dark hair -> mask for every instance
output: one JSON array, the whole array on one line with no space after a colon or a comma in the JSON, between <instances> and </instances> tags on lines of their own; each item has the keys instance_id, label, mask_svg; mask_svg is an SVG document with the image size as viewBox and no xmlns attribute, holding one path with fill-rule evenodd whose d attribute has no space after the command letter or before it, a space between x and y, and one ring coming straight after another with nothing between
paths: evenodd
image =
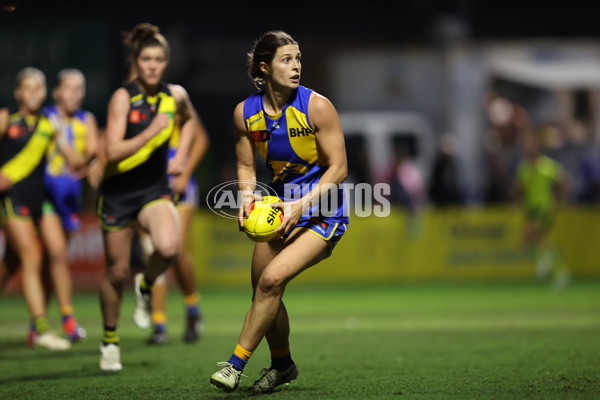
<instances>
[{"instance_id":1,"label":"dark hair","mask_svg":"<svg viewBox=\"0 0 600 400\"><path fill-rule=\"evenodd\" d=\"M298 43L294 40L290 34L280 30L276 30L266 32L259 37L254 43L252 49L247 55L248 74L254 83L258 90L264 85L264 73L261 71L259 66L261 62L270 64L278 48L289 44L297 45Z\"/></svg>"},{"instance_id":2,"label":"dark hair","mask_svg":"<svg viewBox=\"0 0 600 400\"><path fill-rule=\"evenodd\" d=\"M123 32L124 37L123 42L130 50L133 59L137 58L144 48L158 46L164 49L168 60L170 52L170 47L165 37L160 32L160 27L148 23L140 23L133 28L130 32ZM129 72L128 81L134 80L136 75L132 64Z\"/></svg>"}]
</instances>

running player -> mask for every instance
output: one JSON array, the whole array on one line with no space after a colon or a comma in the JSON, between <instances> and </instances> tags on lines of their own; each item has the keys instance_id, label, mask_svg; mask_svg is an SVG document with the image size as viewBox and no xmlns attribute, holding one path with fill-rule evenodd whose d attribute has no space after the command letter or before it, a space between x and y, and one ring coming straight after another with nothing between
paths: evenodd
<instances>
[{"instance_id":1,"label":"running player","mask_svg":"<svg viewBox=\"0 0 600 400\"><path fill-rule=\"evenodd\" d=\"M45 108L44 112L56 131L60 133L65 142L64 147L69 149L76 163L68 163L65 156L60 152L55 144L50 145L47 155L47 164L44 182L48 199L44 204L44 212L41 222L42 238L46 248L52 282L54 286L62 317L63 329L68 339L74 343L86 336L85 330L79 326L74 316L74 311L71 300L72 294L72 285L68 262L68 238L71 233L81 228L80 218L82 189L81 178L86 175L89 163L93 158L97 149L97 124L93 114L81 109L85 93L85 77L78 69L64 69L58 73L58 84L54 91L55 104Z\"/></svg>"},{"instance_id":2,"label":"running player","mask_svg":"<svg viewBox=\"0 0 600 400\"><path fill-rule=\"evenodd\" d=\"M555 288L562 288L568 283L570 274L557 246L550 241L548 237L554 222L558 201L565 201L568 185L568 179L563 167L557 162L541 152L543 130L523 133L522 144L525 157L519 163L517 167L517 189L523 204L525 215L523 238L524 244L533 250L536 261L536 268L538 277L543 278L550 274Z\"/></svg>"},{"instance_id":3,"label":"running player","mask_svg":"<svg viewBox=\"0 0 600 400\"><path fill-rule=\"evenodd\" d=\"M174 204L167 174L179 175L183 169L191 140L188 127L195 113L186 93L181 87L164 83L162 79L169 57L169 45L157 26L143 23L134 27L124 39L131 53L131 68L126 84L115 91L109 103L104 149L107 161L98 197L98 212L102 225L107 264L106 275L100 287L100 298L104 328L104 333L100 351L100 369L105 370L122 370L117 327L124 285L130 272L129 264L135 223L150 235L154 249L144 273L135 277L136 306L133 319L140 326L150 326L151 289L154 282L176 258L179 246L179 220ZM168 143L173 132L176 113L182 116L182 136L178 152L168 165Z\"/></svg>"},{"instance_id":4,"label":"running player","mask_svg":"<svg viewBox=\"0 0 600 400\"><path fill-rule=\"evenodd\" d=\"M189 156L182 173L177 176L170 176L170 184L178 199L176 207L181 223L179 252L174 264L177 281L184 295L186 322L183 340L187 343L193 343L202 335L202 314L200 306L200 298L197 287L194 264L186 248L189 231L194 213L199 205L198 198L198 188L196 180L193 175L195 169L208 148L209 140L205 127L198 118L194 118L194 124L189 126L195 128ZM166 277L163 273L155 282L152 289L152 315L153 333L146 341L150 344L163 344L168 342L166 309L167 293L167 284ZM180 131L179 116L176 116L175 130L169 144L169 159L173 158L179 145ZM141 234L139 240L147 259L154 250L148 236Z\"/></svg>"},{"instance_id":5,"label":"running player","mask_svg":"<svg viewBox=\"0 0 600 400\"><path fill-rule=\"evenodd\" d=\"M290 329L288 315L282 299L287 284L301 272L328 257L346 229L348 220L344 207L340 185L347 175L347 164L343 132L337 112L329 100L308 88L299 85L301 72L300 51L297 42L287 33L280 31L269 31L258 38L248 56L249 74L260 90L236 106L233 117L236 134L236 150L238 178L244 201L240 213L240 229L255 197L256 171L256 149L261 154L272 173L270 187L283 202L274 205L283 209L285 217L277 231L279 237L268 242L256 243L252 259L251 276L253 291L252 303L246 315L237 345L228 361L216 364L223 368L211 375L210 383L230 393L238 387L243 369L262 339L266 338L271 354L271 364L253 384L252 390L260 393L271 392L278 386L288 383L298 377L298 370L291 356L289 339ZM320 208L319 199L328 199L326 207Z\"/></svg>"},{"instance_id":6,"label":"running player","mask_svg":"<svg viewBox=\"0 0 600 400\"><path fill-rule=\"evenodd\" d=\"M46 81L43 72L35 68L29 67L20 71L17 76L17 85L14 93L18 107L0 109L0 204L2 216L2 224L7 241L7 269L12 270L21 265L23 292L31 318L31 327L27 340L28 345L43 347L54 350L64 350L70 348L70 342L49 332L41 273L43 254L42 246L37 230L42 213L42 204L44 197L43 177L46 163L45 155L54 137L54 131L49 121L42 113L41 106L46 97ZM64 140L60 138L55 141L63 151Z\"/></svg>"}]
</instances>

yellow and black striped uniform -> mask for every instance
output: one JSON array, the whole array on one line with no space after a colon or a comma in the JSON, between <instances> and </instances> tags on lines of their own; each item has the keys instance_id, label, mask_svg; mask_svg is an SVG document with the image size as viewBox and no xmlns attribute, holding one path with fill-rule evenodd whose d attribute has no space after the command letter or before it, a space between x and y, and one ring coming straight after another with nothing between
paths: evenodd
<instances>
[{"instance_id":1,"label":"yellow and black striped uniform","mask_svg":"<svg viewBox=\"0 0 600 400\"><path fill-rule=\"evenodd\" d=\"M30 218L36 221L40 219L42 214L42 206L45 196L43 181L46 162L45 155L53 137L53 129L48 119L41 114L36 116L24 116L15 108L9 108L9 118L7 130L0 140L0 172L8 178L14 184L10 190L0 194L1 208L3 219L18 217Z\"/></svg>"},{"instance_id":2,"label":"yellow and black striped uniform","mask_svg":"<svg viewBox=\"0 0 600 400\"><path fill-rule=\"evenodd\" d=\"M176 111L176 102L166 84L161 83L158 93L154 96L149 96L143 93L134 82L125 86L130 96L130 108L128 116L125 139L131 138L139 134L147 128L153 118L160 113L166 113L169 117L169 125L150 140L141 148L132 155L120 161L108 163L106 167L98 198L98 212L103 228L107 230L117 230L134 222L139 212L144 206L161 199L172 201L172 192L169 187L167 173L167 163L169 140L174 130L174 118Z\"/></svg>"}]
</instances>

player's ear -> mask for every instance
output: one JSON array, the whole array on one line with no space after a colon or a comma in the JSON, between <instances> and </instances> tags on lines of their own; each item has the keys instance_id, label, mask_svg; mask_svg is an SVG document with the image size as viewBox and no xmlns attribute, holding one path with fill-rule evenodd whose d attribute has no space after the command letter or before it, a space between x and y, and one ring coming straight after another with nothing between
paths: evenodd
<instances>
[{"instance_id":1,"label":"player's ear","mask_svg":"<svg viewBox=\"0 0 600 400\"><path fill-rule=\"evenodd\" d=\"M260 62L259 67L261 71L265 76L269 75L269 66L264 62Z\"/></svg>"}]
</instances>

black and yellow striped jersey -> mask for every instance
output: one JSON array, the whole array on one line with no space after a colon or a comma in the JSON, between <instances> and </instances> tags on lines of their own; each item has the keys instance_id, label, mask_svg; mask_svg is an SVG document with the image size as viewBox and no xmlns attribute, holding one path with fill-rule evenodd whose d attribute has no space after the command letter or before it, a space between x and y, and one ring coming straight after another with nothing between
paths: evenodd
<instances>
[{"instance_id":1,"label":"black and yellow striped jersey","mask_svg":"<svg viewBox=\"0 0 600 400\"><path fill-rule=\"evenodd\" d=\"M130 109L128 115L125 139L131 138L139 134L146 129L154 117L159 113L166 113L169 117L169 125L150 140L132 155L120 161L107 163L101 189L103 193L115 193L123 191L128 192L144 189L152 185L161 184L168 185L167 170L167 161L169 141L174 130L174 118L176 111L176 102L169 89L165 83L161 83L158 93L153 96L147 95L140 90L136 83L133 82L125 86L130 96Z\"/></svg>"}]
</instances>

